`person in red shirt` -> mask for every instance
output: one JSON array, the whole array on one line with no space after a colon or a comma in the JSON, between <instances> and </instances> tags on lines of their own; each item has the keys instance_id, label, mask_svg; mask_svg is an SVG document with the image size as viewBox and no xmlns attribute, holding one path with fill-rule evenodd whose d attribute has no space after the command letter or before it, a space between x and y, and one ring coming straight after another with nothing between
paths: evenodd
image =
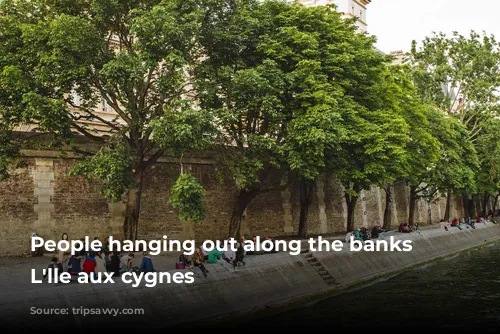
<instances>
[{"instance_id":1,"label":"person in red shirt","mask_svg":"<svg viewBox=\"0 0 500 334\"><path fill-rule=\"evenodd\" d=\"M86 257L83 266L83 272L88 273L94 273L94 276L96 276L95 271L96 265L95 254L94 252L90 252Z\"/></svg>"},{"instance_id":2,"label":"person in red shirt","mask_svg":"<svg viewBox=\"0 0 500 334\"><path fill-rule=\"evenodd\" d=\"M457 218L453 219L451 226L455 226L454 227L458 226L459 223Z\"/></svg>"}]
</instances>

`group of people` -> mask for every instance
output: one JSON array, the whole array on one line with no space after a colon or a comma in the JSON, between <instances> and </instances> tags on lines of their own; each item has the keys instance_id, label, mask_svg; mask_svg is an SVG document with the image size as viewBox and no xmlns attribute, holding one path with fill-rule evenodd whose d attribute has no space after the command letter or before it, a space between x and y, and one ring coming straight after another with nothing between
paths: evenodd
<instances>
[{"instance_id":1,"label":"group of people","mask_svg":"<svg viewBox=\"0 0 500 334\"><path fill-rule=\"evenodd\" d=\"M365 227L358 227L351 231L348 231L345 236L345 242L348 243L350 242L352 237L354 237L354 239L362 242L371 239L375 239L379 238L383 240L384 239L383 232L387 232L379 225L375 225L372 229L370 234L367 228Z\"/></svg>"},{"instance_id":2,"label":"group of people","mask_svg":"<svg viewBox=\"0 0 500 334\"><path fill-rule=\"evenodd\" d=\"M409 233L420 232L421 230L420 226L417 222L413 225L411 225L407 223L401 223L398 228L398 232L405 233Z\"/></svg>"},{"instance_id":3,"label":"group of people","mask_svg":"<svg viewBox=\"0 0 500 334\"><path fill-rule=\"evenodd\" d=\"M89 273L112 272L114 277L119 276L125 272L155 272L151 254L147 252L143 252L143 257L139 266L134 265L135 253L124 254L116 251L109 251L109 241L108 239L101 250L88 252L82 251L72 254L68 251L61 251L55 256L51 260L48 267L53 269L57 268L59 273L68 272L73 276L77 276L82 272ZM194 271L195 267L199 269L205 278L209 272L205 265L206 263L213 264L221 264L227 269L232 267L233 271L239 266L245 266L245 256L248 254L258 255L268 253L274 253L274 250L268 251L262 251L246 252L244 247L247 237L243 236L236 244L236 251L229 249L225 251L220 251L216 248L210 251L206 250L199 246L191 256L184 254L180 254L178 263L184 268ZM60 240L68 240L68 233L63 233ZM47 271L43 279L46 279L49 273L55 271ZM258 237L254 236L251 241L256 243ZM265 240L274 240L266 236ZM93 239L98 241L98 236ZM229 236L228 241L233 238Z\"/></svg>"},{"instance_id":4,"label":"group of people","mask_svg":"<svg viewBox=\"0 0 500 334\"><path fill-rule=\"evenodd\" d=\"M88 252L84 251L76 252L74 255L67 251L59 251L58 256L54 256L51 260L47 268L50 269L58 269L59 274L64 272L68 272L73 276L77 276L82 272L91 274L94 273L97 277L97 273L112 272L114 277L119 276L125 272L153 272L155 271L150 254L147 252L143 252L143 257L139 266L134 266L133 261L135 257L134 253L125 254L115 251L109 251L109 243L107 240L104 249ZM68 240L68 233L63 233L60 240ZM49 273L54 271L47 270L44 279L46 279ZM98 236L93 239L98 241Z\"/></svg>"},{"instance_id":5,"label":"group of people","mask_svg":"<svg viewBox=\"0 0 500 334\"><path fill-rule=\"evenodd\" d=\"M236 251L232 250L229 246L224 252L215 248L211 250L203 249L200 245L191 257L185 254L181 254L179 257L179 262L183 268L187 268L194 271L196 267L200 269L205 278L209 272L204 265L205 263L214 264L222 264L227 269L228 264L233 271L239 266L245 266L245 259L246 255L261 255L267 253L273 253L277 251L272 250L267 252L262 250L254 251L246 251L244 247L248 240L246 234L236 242ZM257 236L253 236L251 240L255 245L257 242ZM228 236L227 240L221 240L221 242L227 241L227 245L233 238ZM266 236L265 240L274 240L271 238Z\"/></svg>"},{"instance_id":6,"label":"group of people","mask_svg":"<svg viewBox=\"0 0 500 334\"><path fill-rule=\"evenodd\" d=\"M479 216L474 220L473 221L470 217L466 218L459 218L461 219L454 218L450 224L450 222L443 219L440 222L441 226L444 230L449 231L451 227L456 227L461 230L464 228L470 228L475 229L475 224L480 223L487 224L485 223L490 222L496 224L498 224L493 219L493 215L491 211L490 210L490 214L485 218Z\"/></svg>"}]
</instances>

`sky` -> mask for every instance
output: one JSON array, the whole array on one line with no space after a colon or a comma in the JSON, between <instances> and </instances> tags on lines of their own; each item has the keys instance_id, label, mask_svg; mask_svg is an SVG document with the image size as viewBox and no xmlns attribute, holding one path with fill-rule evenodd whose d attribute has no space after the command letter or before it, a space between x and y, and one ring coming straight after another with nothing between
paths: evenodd
<instances>
[{"instance_id":1,"label":"sky","mask_svg":"<svg viewBox=\"0 0 500 334\"><path fill-rule=\"evenodd\" d=\"M368 32L378 38L376 47L386 53L401 50L405 52L409 51L412 40L420 41L431 35L433 31L450 34L454 31L467 35L472 30L479 32L485 31L489 34L493 34L500 40L500 25L499 21L500 7L500 0L372 0L367 9Z\"/></svg>"}]
</instances>

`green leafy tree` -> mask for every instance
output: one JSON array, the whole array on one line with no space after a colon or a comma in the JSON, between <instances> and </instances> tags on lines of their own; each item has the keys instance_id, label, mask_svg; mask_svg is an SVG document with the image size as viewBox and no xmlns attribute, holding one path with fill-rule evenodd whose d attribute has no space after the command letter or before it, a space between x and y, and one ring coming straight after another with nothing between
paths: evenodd
<instances>
[{"instance_id":1,"label":"green leafy tree","mask_svg":"<svg viewBox=\"0 0 500 334\"><path fill-rule=\"evenodd\" d=\"M483 128L484 121L498 114L498 105L499 97L497 93L500 83L500 53L499 44L493 35L481 34L471 31L467 37L454 32L451 38L442 33L435 33L431 36L424 39L420 45L413 41L411 51L408 55L408 61L412 69L411 73L413 81L420 95L424 102L435 106L442 111L450 115L456 115L460 121L468 129L470 138L474 143Z\"/></svg>"},{"instance_id":2,"label":"green leafy tree","mask_svg":"<svg viewBox=\"0 0 500 334\"><path fill-rule=\"evenodd\" d=\"M497 92L500 85L500 53L499 44L493 35L481 34L471 31L468 37L454 32L451 37L441 33L435 33L431 36L424 39L419 45L414 40L411 51L408 55L408 61L411 67L411 77L420 97L424 102L457 119L466 128L466 135L472 143L476 142L490 119L498 116L498 96ZM458 193L469 197L469 203L473 203L473 185L468 189L459 189ZM452 189L447 189L447 209L444 217L448 218ZM473 166L477 161L474 157L470 157ZM419 186L414 186L415 190Z\"/></svg>"},{"instance_id":3,"label":"green leafy tree","mask_svg":"<svg viewBox=\"0 0 500 334\"><path fill-rule=\"evenodd\" d=\"M432 135L439 143L439 160L418 172L410 174L412 176L407 180L410 187L409 212L409 223L414 224L415 203L420 198L425 198L431 202L438 193L446 194L447 198L447 211L449 217L449 210L452 193L462 194L475 189L474 175L474 171L478 166L477 154L473 145L468 136L468 132L464 125L455 118L442 113L440 110L431 110L429 117L429 131Z\"/></svg>"},{"instance_id":4,"label":"green leafy tree","mask_svg":"<svg viewBox=\"0 0 500 334\"><path fill-rule=\"evenodd\" d=\"M390 68L394 83L393 95L393 99L397 105L400 113L410 127L409 136L409 140L405 146L405 158L391 164L392 173L398 183L420 184L427 174L428 169L432 168L436 164L440 158L440 144L437 138L432 135L429 130L429 126L430 110L428 106L424 105L407 75L408 67L398 65ZM388 183L382 186L386 193L386 203L384 213L384 221L383 228L387 230L391 229L392 219L392 195L393 183ZM415 207L414 202L409 208L414 211Z\"/></svg>"},{"instance_id":5,"label":"green leafy tree","mask_svg":"<svg viewBox=\"0 0 500 334\"><path fill-rule=\"evenodd\" d=\"M340 13L329 6L307 7L296 4L289 5L270 3L263 5L278 13L274 18L273 29L262 37L258 49L262 51L263 62L272 64L278 80L280 90L277 90L275 107L282 114L281 127L281 138L284 166L290 170L298 185L300 204L300 212L298 236L306 238L309 207L312 202L317 178L320 173L327 171L327 160L341 148L341 144L346 135L342 115L343 110L344 86L349 79L349 68L354 66L358 44L357 40L364 37L356 33L356 28L352 21L342 20Z\"/></svg>"},{"instance_id":6,"label":"green leafy tree","mask_svg":"<svg viewBox=\"0 0 500 334\"><path fill-rule=\"evenodd\" d=\"M229 227L229 235L239 235L242 216L249 203L260 194L281 189L279 172L284 161L283 142L286 119L279 99L285 88L285 79L276 62L267 59L262 43L267 33L271 33L277 29L276 22L280 13L288 9L289 5L281 2L237 1L206 1L206 15L203 21L200 37L200 41L205 55L195 70L195 89L202 108L212 111L219 123L219 127L222 133L218 158L220 165L225 167L235 182L237 190Z\"/></svg>"},{"instance_id":7,"label":"green leafy tree","mask_svg":"<svg viewBox=\"0 0 500 334\"><path fill-rule=\"evenodd\" d=\"M354 213L361 191L369 189L373 185L381 186L393 182L398 175L407 158L405 148L410 139L409 132L409 126L402 115L401 104L398 99L400 95L400 90L388 66L388 59L377 52L373 47L374 40L370 38L363 38L359 37L355 50L359 53L353 58L357 61L349 71L349 82L346 86L342 118L347 131L347 137L342 143L342 148L337 154L333 154L329 166L333 174L339 178L344 187L345 199L347 207L347 231L354 229Z\"/></svg>"},{"instance_id":8,"label":"green leafy tree","mask_svg":"<svg viewBox=\"0 0 500 334\"><path fill-rule=\"evenodd\" d=\"M130 239L137 239L142 193L147 169L171 148L170 144L189 143L185 149L201 147L207 132L192 127L206 125L209 120L204 111L188 104L190 63L199 58L196 35L199 27L200 9L195 0L150 0L144 1L116 0L36 0L28 1L6 0L1 3L1 9L5 15L0 18L0 80L3 85L0 91L0 110L2 120L12 128L20 124L34 124L36 132L52 133L53 145L68 145L78 149L73 141L75 134L80 134L104 146L99 152L86 152L89 156L73 172L103 181L102 191L109 200L120 200L123 193L127 206L124 225L124 236ZM116 114L116 118L107 118L97 109L104 101ZM192 133L187 132L184 116L171 116L186 113L203 121L190 123ZM106 136L99 135L88 121L100 123L110 129ZM79 102L75 102L74 96L79 96ZM167 119L174 123L163 123Z\"/></svg>"},{"instance_id":9,"label":"green leafy tree","mask_svg":"<svg viewBox=\"0 0 500 334\"><path fill-rule=\"evenodd\" d=\"M446 208L444 217L445 221L449 219L451 198L453 194L460 195L475 191L476 187L475 180L475 171L479 168L477 154L474 146L468 135L467 129L455 117L443 117L441 122L437 122L432 125L440 125L435 128L438 138L442 144L441 158L433 172L432 176L434 189L446 194Z\"/></svg>"},{"instance_id":10,"label":"green leafy tree","mask_svg":"<svg viewBox=\"0 0 500 334\"><path fill-rule=\"evenodd\" d=\"M482 133L479 135L475 145L478 152L479 162L479 167L476 174L476 180L478 191L478 193L483 194L483 206L479 214L486 216L487 214L487 203L492 196L494 199L493 209L497 209L498 200L500 193L500 141L498 137L500 133L500 119L491 119L484 125Z\"/></svg>"}]
</instances>

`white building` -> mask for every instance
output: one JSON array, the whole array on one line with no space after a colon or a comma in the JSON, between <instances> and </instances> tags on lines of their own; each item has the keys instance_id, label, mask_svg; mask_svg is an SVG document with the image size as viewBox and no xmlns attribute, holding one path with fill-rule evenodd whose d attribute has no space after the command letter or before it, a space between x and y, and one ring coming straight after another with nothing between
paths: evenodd
<instances>
[{"instance_id":1,"label":"white building","mask_svg":"<svg viewBox=\"0 0 500 334\"><path fill-rule=\"evenodd\" d=\"M390 52L390 55L394 57L393 65L399 65L404 63L405 59L405 53L401 50L396 50L398 51L394 51Z\"/></svg>"},{"instance_id":2,"label":"white building","mask_svg":"<svg viewBox=\"0 0 500 334\"><path fill-rule=\"evenodd\" d=\"M328 5L332 4L337 6L337 10L342 13L343 13L344 17L357 17L357 26L363 31L367 31L367 7L371 2L371 0L297 0L301 3L306 6L313 6Z\"/></svg>"}]
</instances>

